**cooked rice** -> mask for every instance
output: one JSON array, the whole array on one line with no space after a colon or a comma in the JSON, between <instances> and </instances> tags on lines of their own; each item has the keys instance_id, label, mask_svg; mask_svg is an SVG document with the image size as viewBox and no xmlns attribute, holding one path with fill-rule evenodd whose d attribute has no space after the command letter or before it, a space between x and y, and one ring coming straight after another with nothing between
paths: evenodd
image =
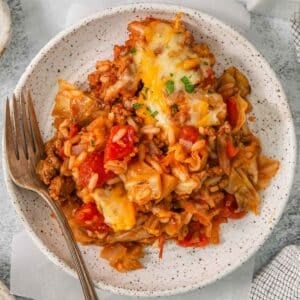
<instances>
[{"instance_id":1,"label":"cooked rice","mask_svg":"<svg viewBox=\"0 0 300 300\"><path fill-rule=\"evenodd\" d=\"M210 243L215 244L220 243L220 224L232 219L242 218L248 212L259 213L260 203L259 191L267 186L279 167L279 162L263 155L260 142L247 125L247 114L253 109L249 99L251 88L246 76L234 67L227 68L218 79L213 69L216 59L207 44L197 43L181 21L179 14L173 22L150 18L129 23L130 36L124 45L114 47L114 59L97 62L95 70L88 75L89 88L86 92L63 80L58 81L59 87L53 111L56 134L45 146L46 158L38 163L37 172L44 183L48 185L50 196L61 204L76 239L83 244L104 245L100 256L107 259L111 266L121 272L142 268L143 247L150 244L158 246L161 258L165 241L172 240L183 247L203 247ZM162 41L165 34L170 40L167 48Z\"/></svg>"}]
</instances>

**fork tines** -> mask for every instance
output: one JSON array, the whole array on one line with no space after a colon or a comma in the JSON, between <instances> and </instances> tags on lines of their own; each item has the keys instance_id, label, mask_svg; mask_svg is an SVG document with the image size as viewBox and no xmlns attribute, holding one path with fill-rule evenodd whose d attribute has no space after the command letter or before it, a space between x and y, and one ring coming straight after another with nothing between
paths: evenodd
<instances>
[{"instance_id":1,"label":"fork tines","mask_svg":"<svg viewBox=\"0 0 300 300\"><path fill-rule=\"evenodd\" d=\"M15 159L20 160L35 160L43 154L43 143L38 125L30 92L27 93L21 92L19 97L13 96L12 101L12 105L10 105L10 101L7 97L6 108L5 137L6 149L9 162L12 158L13 153L15 155Z\"/></svg>"}]
</instances>

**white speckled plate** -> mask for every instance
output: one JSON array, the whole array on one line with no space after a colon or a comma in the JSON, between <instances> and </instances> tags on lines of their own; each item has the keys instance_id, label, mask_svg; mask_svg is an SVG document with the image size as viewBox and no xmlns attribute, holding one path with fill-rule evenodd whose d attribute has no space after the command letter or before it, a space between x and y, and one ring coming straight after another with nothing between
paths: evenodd
<instances>
[{"instance_id":1,"label":"white speckled plate","mask_svg":"<svg viewBox=\"0 0 300 300\"><path fill-rule=\"evenodd\" d=\"M82 247L83 254L96 285L100 288L117 293L129 295L149 296L170 295L185 292L211 283L232 271L244 262L257 251L271 232L283 212L292 183L295 164L295 136L292 118L284 92L273 71L264 59L248 41L235 31L214 18L194 10L167 5L153 4L137 4L105 10L64 31L50 41L34 59L21 78L16 89L17 94L23 86L32 90L41 128L46 140L51 134L51 110L57 89L56 80L62 78L75 82L83 83L97 60L112 56L113 45L123 43L127 35L127 24L137 18L143 18L150 15L161 18L171 19L179 11L185 12L183 20L198 40L208 43L217 58L216 70L219 74L226 66L234 65L246 73L251 83L252 89L251 99L257 120L252 126L254 131L260 136L264 150L267 154L280 160L281 166L278 174L269 187L262 194L261 214L257 217L251 214L239 221L232 221L222 226L221 244L217 246L210 246L203 249L189 249L176 247L173 243L167 245L163 260L159 260L157 250L149 249L143 261L145 269L124 274L118 273L108 266L106 261L99 259L99 247ZM49 258L69 273L74 274L70 257L56 222L49 217L50 211L36 195L16 188L6 175L7 186L16 209L32 237ZM3 156L5 162L5 152Z\"/></svg>"},{"instance_id":2,"label":"white speckled plate","mask_svg":"<svg viewBox=\"0 0 300 300\"><path fill-rule=\"evenodd\" d=\"M9 8L5 0L0 0L0 56L4 51L10 39L11 35L11 20Z\"/></svg>"}]
</instances>

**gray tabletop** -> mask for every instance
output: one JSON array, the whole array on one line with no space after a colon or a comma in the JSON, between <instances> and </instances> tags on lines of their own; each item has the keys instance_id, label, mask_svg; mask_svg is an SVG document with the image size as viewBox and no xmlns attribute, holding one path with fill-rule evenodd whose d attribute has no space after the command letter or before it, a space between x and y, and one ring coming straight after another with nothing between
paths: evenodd
<instances>
[{"instance_id":1,"label":"gray tabletop","mask_svg":"<svg viewBox=\"0 0 300 300\"><path fill-rule=\"evenodd\" d=\"M251 20L251 28L246 32L246 36L265 57L273 68L282 83L290 104L294 118L296 128L298 147L299 149L300 127L300 64L297 64L289 23L282 20L253 14ZM12 40L9 47L0 59L0 97L1 101L0 110L0 127L2 132L4 117L4 101L7 95L11 94L19 78L28 64L35 54L28 42L24 28L24 17L20 3L20 0L8 0L12 12L13 34ZM273 233L256 255L256 263L255 268L256 272L265 264L269 261L271 257L287 244L300 244L300 176L299 160L300 156L298 152L298 160L297 169L293 186L288 204L280 221L275 228ZM14 234L22 230L22 226L19 221L11 204L8 196L4 182L2 168L0 174L0 278L9 286L10 272L10 264L11 244Z\"/></svg>"}]
</instances>

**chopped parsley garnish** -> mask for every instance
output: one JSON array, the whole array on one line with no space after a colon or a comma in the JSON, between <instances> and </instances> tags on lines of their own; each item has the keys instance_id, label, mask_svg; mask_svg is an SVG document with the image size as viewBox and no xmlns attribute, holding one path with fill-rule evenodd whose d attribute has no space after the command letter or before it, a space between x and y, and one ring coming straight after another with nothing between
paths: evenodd
<instances>
[{"instance_id":1,"label":"chopped parsley garnish","mask_svg":"<svg viewBox=\"0 0 300 300\"><path fill-rule=\"evenodd\" d=\"M168 80L165 85L165 88L168 95L169 95L174 92L175 88L174 85L174 81L172 80Z\"/></svg>"},{"instance_id":2,"label":"chopped parsley garnish","mask_svg":"<svg viewBox=\"0 0 300 300\"><path fill-rule=\"evenodd\" d=\"M153 111L152 113L152 110L148 107L147 106L147 110L154 119L158 114L158 111Z\"/></svg>"},{"instance_id":3,"label":"chopped parsley garnish","mask_svg":"<svg viewBox=\"0 0 300 300\"><path fill-rule=\"evenodd\" d=\"M92 147L95 147L95 141L93 140L91 140L90 143Z\"/></svg>"},{"instance_id":4,"label":"chopped parsley garnish","mask_svg":"<svg viewBox=\"0 0 300 300\"><path fill-rule=\"evenodd\" d=\"M149 90L149 88L148 87L144 87L141 92L141 94L144 100L147 98L147 94Z\"/></svg>"},{"instance_id":5,"label":"chopped parsley garnish","mask_svg":"<svg viewBox=\"0 0 300 300\"><path fill-rule=\"evenodd\" d=\"M184 76L181 78L181 82L184 84L185 88L185 91L188 93L192 93L194 90L194 86L190 81L188 77Z\"/></svg>"},{"instance_id":6,"label":"chopped parsley garnish","mask_svg":"<svg viewBox=\"0 0 300 300\"><path fill-rule=\"evenodd\" d=\"M142 107L144 105L141 103L134 103L133 106L134 109L136 110Z\"/></svg>"},{"instance_id":7,"label":"chopped parsley garnish","mask_svg":"<svg viewBox=\"0 0 300 300\"><path fill-rule=\"evenodd\" d=\"M135 54L137 52L136 48L131 48L129 52L132 54Z\"/></svg>"},{"instance_id":8,"label":"chopped parsley garnish","mask_svg":"<svg viewBox=\"0 0 300 300\"><path fill-rule=\"evenodd\" d=\"M210 64L206 61L203 61L204 66L205 65L209 65Z\"/></svg>"},{"instance_id":9,"label":"chopped parsley garnish","mask_svg":"<svg viewBox=\"0 0 300 300\"><path fill-rule=\"evenodd\" d=\"M173 104L172 106L171 104L171 111L172 115L175 115L179 110L179 108L177 104Z\"/></svg>"},{"instance_id":10,"label":"chopped parsley garnish","mask_svg":"<svg viewBox=\"0 0 300 300\"><path fill-rule=\"evenodd\" d=\"M154 117L158 115L158 111L155 111L151 113L151 116Z\"/></svg>"},{"instance_id":11,"label":"chopped parsley garnish","mask_svg":"<svg viewBox=\"0 0 300 300\"><path fill-rule=\"evenodd\" d=\"M174 74L172 73L170 73L170 75L172 78Z\"/></svg>"}]
</instances>

